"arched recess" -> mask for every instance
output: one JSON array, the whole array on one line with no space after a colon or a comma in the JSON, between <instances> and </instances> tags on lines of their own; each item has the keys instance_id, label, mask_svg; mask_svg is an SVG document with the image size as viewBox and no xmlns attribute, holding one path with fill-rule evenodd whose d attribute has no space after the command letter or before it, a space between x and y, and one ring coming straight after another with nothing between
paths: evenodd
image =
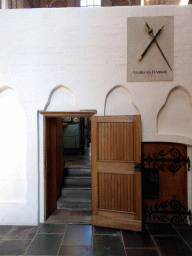
<instances>
[{"instance_id":1,"label":"arched recess","mask_svg":"<svg viewBox=\"0 0 192 256\"><path fill-rule=\"evenodd\" d=\"M27 139L26 118L24 110L20 104L16 94L12 88L8 86L0 87L0 123L1 121L0 130L0 154L1 158L0 165L0 203L21 202L23 203L26 202L26 155Z\"/></svg>"},{"instance_id":2,"label":"arched recess","mask_svg":"<svg viewBox=\"0 0 192 256\"><path fill-rule=\"evenodd\" d=\"M105 100L104 111L104 115L138 115L140 114L138 109L136 105L134 103L130 92L125 86L121 85L116 85L118 86L114 86L107 94Z\"/></svg>"},{"instance_id":3,"label":"arched recess","mask_svg":"<svg viewBox=\"0 0 192 256\"><path fill-rule=\"evenodd\" d=\"M181 86L175 86L169 93L166 100L164 105L161 108L157 116L157 126L158 134L177 135L188 137L192 137L192 105L191 96L189 92L184 88Z\"/></svg>"},{"instance_id":4,"label":"arched recess","mask_svg":"<svg viewBox=\"0 0 192 256\"><path fill-rule=\"evenodd\" d=\"M49 95L48 101L47 102L44 108L45 111L62 111L75 110L79 110L79 107L74 95L72 91L67 87L63 85L59 85L52 89L52 90Z\"/></svg>"}]
</instances>

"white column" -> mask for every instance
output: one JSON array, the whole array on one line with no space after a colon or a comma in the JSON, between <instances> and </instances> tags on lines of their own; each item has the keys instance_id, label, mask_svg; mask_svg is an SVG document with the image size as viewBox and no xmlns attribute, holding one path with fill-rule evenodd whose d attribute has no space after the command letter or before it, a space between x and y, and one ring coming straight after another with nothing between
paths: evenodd
<instances>
[{"instance_id":1,"label":"white column","mask_svg":"<svg viewBox=\"0 0 192 256\"><path fill-rule=\"evenodd\" d=\"M8 1L6 0L1 0L1 9L7 9L8 7Z\"/></svg>"}]
</instances>

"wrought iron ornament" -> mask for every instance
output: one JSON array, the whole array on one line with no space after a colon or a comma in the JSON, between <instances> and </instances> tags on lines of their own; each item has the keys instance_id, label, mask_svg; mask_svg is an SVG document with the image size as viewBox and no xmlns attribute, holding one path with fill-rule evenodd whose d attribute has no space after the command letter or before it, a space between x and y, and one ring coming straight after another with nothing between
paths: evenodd
<instances>
[{"instance_id":1,"label":"wrought iron ornament","mask_svg":"<svg viewBox=\"0 0 192 256\"><path fill-rule=\"evenodd\" d=\"M187 217L187 215L191 215L191 212L187 210L187 208L182 205L177 199L176 201L176 196L174 195L172 200L170 201L167 200L163 202L158 205L158 203L155 204L154 208L154 210L152 206L149 207L147 203L144 203L144 216L145 222L148 218L151 222L152 219L154 221L165 222L169 221L173 223L174 224L179 224L184 222Z\"/></svg>"},{"instance_id":2,"label":"wrought iron ornament","mask_svg":"<svg viewBox=\"0 0 192 256\"><path fill-rule=\"evenodd\" d=\"M143 168L157 168L160 170L165 171L166 169L170 170L174 175L183 165L188 164L188 172L190 169L190 159L188 158L183 157L179 150L175 148L174 149L174 144L173 147L173 148L167 152L164 152L164 150L159 151L158 153L154 153L152 158L149 152L148 157L144 157L146 156L143 154L142 159L143 164ZM165 156L170 156L170 158L165 158Z\"/></svg>"}]
</instances>

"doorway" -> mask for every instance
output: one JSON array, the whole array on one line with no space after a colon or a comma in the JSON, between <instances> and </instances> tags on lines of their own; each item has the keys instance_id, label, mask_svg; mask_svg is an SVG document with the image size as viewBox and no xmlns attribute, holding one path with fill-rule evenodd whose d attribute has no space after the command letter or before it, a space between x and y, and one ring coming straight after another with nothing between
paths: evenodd
<instances>
[{"instance_id":1,"label":"doorway","mask_svg":"<svg viewBox=\"0 0 192 256\"><path fill-rule=\"evenodd\" d=\"M67 185L70 186L71 178L67 177L68 173L67 172L71 173L70 167L73 167L82 161L82 156L85 162L86 153L90 151L90 148L88 147L90 136L85 141L84 134L85 120L87 125L87 121L92 115L96 114L96 110L90 111L91 110L86 111L64 112L59 112L39 111L44 117L44 185L44 221L46 221L51 214L55 213L54 218L57 219L58 215L62 214L62 209L57 209L60 204L60 208L67 208L68 206L62 204L62 198L59 205L57 201L62 195L62 186L64 185L64 189L66 189ZM65 147L63 148L62 141L65 140ZM76 130L75 136L70 132ZM63 178L66 180L66 184L63 184ZM90 165L90 161L86 164ZM64 166L66 168L63 173ZM73 169L72 172L77 171ZM71 136L73 138L68 138ZM74 203L72 208L74 208Z\"/></svg>"},{"instance_id":2,"label":"doorway","mask_svg":"<svg viewBox=\"0 0 192 256\"><path fill-rule=\"evenodd\" d=\"M92 168L91 182L92 194L92 223L96 226L101 226L115 228L121 228L141 231L142 227L141 170L141 115L135 116L110 116L92 117L91 120L92 132L91 130L92 150L91 164ZM44 198L45 208L45 215L44 220L47 220L50 214L57 209L57 185L60 181L59 177L63 170L61 155L61 145L59 137L61 136L58 125L62 117L89 117L94 115L96 111L64 112L54 112L42 111L44 118L44 157L45 161L44 166L44 176L45 194ZM111 184L111 178L113 181Z\"/></svg>"},{"instance_id":3,"label":"doorway","mask_svg":"<svg viewBox=\"0 0 192 256\"><path fill-rule=\"evenodd\" d=\"M65 216L65 221L68 216L68 222L72 221L74 215L83 217L87 216L91 216L91 146L90 129L91 131L90 118L88 117L62 117L62 129L63 163L63 176L62 178L63 182L60 188L60 195L57 201L57 209L51 216L48 221L55 219L61 218ZM91 217L90 222L91 224Z\"/></svg>"}]
</instances>

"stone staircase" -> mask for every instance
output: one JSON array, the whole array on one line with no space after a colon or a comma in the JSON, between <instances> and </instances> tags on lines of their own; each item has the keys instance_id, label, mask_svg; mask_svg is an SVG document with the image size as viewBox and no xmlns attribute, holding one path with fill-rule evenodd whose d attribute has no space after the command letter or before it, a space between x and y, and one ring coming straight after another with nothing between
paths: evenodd
<instances>
[{"instance_id":1,"label":"stone staircase","mask_svg":"<svg viewBox=\"0 0 192 256\"><path fill-rule=\"evenodd\" d=\"M91 169L89 168L64 168L64 175L63 186L61 190L61 197L58 199L57 204L57 209L66 209L87 210L91 210Z\"/></svg>"}]
</instances>

